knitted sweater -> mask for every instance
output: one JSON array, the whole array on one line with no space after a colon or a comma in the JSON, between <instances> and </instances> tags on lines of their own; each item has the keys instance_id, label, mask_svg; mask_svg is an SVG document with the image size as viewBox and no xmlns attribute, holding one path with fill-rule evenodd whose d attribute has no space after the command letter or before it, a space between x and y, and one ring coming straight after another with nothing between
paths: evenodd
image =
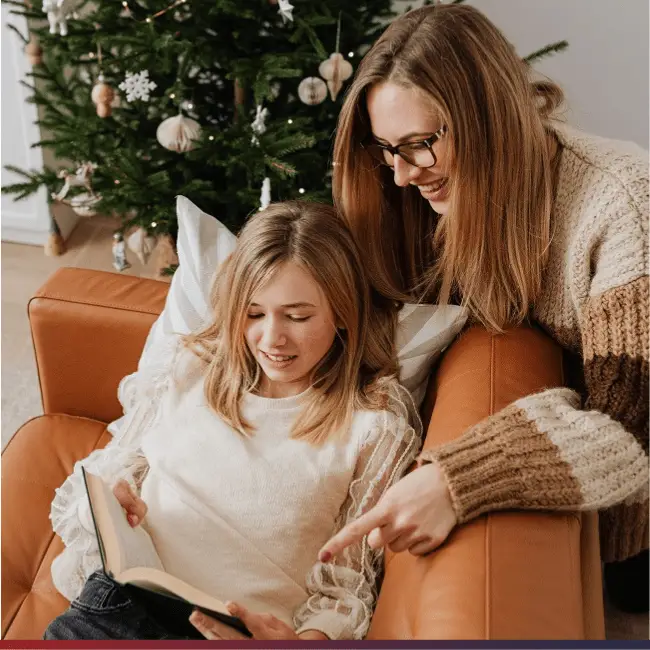
<instances>
[{"instance_id":1,"label":"knitted sweater","mask_svg":"<svg viewBox=\"0 0 650 650\"><path fill-rule=\"evenodd\" d=\"M465 522L484 512L508 508L559 510L599 510L602 560L619 561L648 548L648 198L648 155L632 145L587 135L561 125L556 130L561 147L553 215L553 236L541 296L533 309L533 316L562 347L580 356L584 388L578 393L566 388L550 389L521 399L472 427L460 439L422 453L420 462L436 460L446 474L459 520Z\"/></svg>"}]
</instances>

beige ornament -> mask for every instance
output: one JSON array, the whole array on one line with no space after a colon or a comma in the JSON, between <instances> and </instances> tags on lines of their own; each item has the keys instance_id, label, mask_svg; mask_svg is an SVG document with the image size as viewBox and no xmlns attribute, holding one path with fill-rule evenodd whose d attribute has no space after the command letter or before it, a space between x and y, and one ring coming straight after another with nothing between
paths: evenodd
<instances>
[{"instance_id":1,"label":"beige ornament","mask_svg":"<svg viewBox=\"0 0 650 650\"><path fill-rule=\"evenodd\" d=\"M96 104L97 115L102 118L109 117L112 113L112 103L115 97L115 92L112 87L105 83L103 75L99 75L97 84L93 88L91 94L92 101Z\"/></svg>"},{"instance_id":2,"label":"beige ornament","mask_svg":"<svg viewBox=\"0 0 650 650\"><path fill-rule=\"evenodd\" d=\"M96 215L97 213L94 207L102 198L100 195L93 194L86 192L84 192L73 197L68 202L76 214L82 217L91 217Z\"/></svg>"},{"instance_id":3,"label":"beige ornament","mask_svg":"<svg viewBox=\"0 0 650 650\"><path fill-rule=\"evenodd\" d=\"M301 101L308 105L316 105L323 102L327 95L327 87L324 81L317 77L307 77L301 81L298 87L298 94Z\"/></svg>"},{"instance_id":4,"label":"beige ornament","mask_svg":"<svg viewBox=\"0 0 650 650\"><path fill-rule=\"evenodd\" d=\"M340 53L335 52L326 60L321 63L319 67L319 74L327 81L327 85L330 91L331 100L335 101L337 96L343 85L343 82L352 76L353 72L353 67Z\"/></svg>"},{"instance_id":5,"label":"beige ornament","mask_svg":"<svg viewBox=\"0 0 650 650\"><path fill-rule=\"evenodd\" d=\"M38 44L36 40L32 38L27 45L25 49L29 62L32 66L37 65L42 63L42 48Z\"/></svg>"},{"instance_id":6,"label":"beige ornament","mask_svg":"<svg viewBox=\"0 0 650 650\"><path fill-rule=\"evenodd\" d=\"M161 236L158 244L155 250L155 259L153 263L157 274L158 279L169 280L171 277L165 274L166 269L179 263L175 244L171 236L167 234Z\"/></svg>"},{"instance_id":7,"label":"beige ornament","mask_svg":"<svg viewBox=\"0 0 650 650\"><path fill-rule=\"evenodd\" d=\"M180 114L166 119L158 126L156 134L158 140L161 145L167 149L180 153L192 150L195 146L194 140L199 139L201 132L201 127L199 123Z\"/></svg>"},{"instance_id":8,"label":"beige ornament","mask_svg":"<svg viewBox=\"0 0 650 650\"><path fill-rule=\"evenodd\" d=\"M147 234L144 228L138 227L129 234L126 239L126 243L129 249L135 253L142 265L146 265L155 247L157 242L156 238Z\"/></svg>"}]
</instances>

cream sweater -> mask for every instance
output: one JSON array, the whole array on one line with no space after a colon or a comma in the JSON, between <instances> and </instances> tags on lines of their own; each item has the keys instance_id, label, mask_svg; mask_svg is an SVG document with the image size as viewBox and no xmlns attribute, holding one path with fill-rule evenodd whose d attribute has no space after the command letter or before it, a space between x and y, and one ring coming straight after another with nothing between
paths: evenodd
<instances>
[{"instance_id":1,"label":"cream sweater","mask_svg":"<svg viewBox=\"0 0 650 650\"><path fill-rule=\"evenodd\" d=\"M210 409L206 402L200 362L187 350L172 352L168 349L153 356L173 359L172 371L139 372L130 388L136 412L122 437L82 463L111 482L140 465L137 458L143 455L149 467L140 492L149 509L144 524L167 571L206 592L226 600L236 600L254 611L271 613L298 630L318 629L331 638L361 639L367 631L373 609L381 554L369 550L365 541L346 552L335 565L317 562L318 550L334 532L372 506L414 460L421 438L409 421L413 412L407 392L391 380L384 383L389 410L355 413L347 441L316 446L290 438L290 431L307 395L273 400L246 393L241 402L242 414L256 429L250 438L237 433ZM76 466L75 472L58 492L52 508L52 525L68 547L52 567L56 586L68 597L75 597L89 572L98 567L96 547Z\"/></svg>"},{"instance_id":2,"label":"cream sweater","mask_svg":"<svg viewBox=\"0 0 650 650\"><path fill-rule=\"evenodd\" d=\"M458 440L423 453L421 461L437 459L449 479L453 501L461 523L484 512L506 508L561 510L599 510L603 560L621 560L648 548L648 218L648 154L633 145L591 136L561 125L556 131L561 145L557 187L552 218L554 232L541 296L533 308L533 317L576 359L582 386L577 392L565 388L548 390L524 398L476 425Z\"/></svg>"}]
</instances>

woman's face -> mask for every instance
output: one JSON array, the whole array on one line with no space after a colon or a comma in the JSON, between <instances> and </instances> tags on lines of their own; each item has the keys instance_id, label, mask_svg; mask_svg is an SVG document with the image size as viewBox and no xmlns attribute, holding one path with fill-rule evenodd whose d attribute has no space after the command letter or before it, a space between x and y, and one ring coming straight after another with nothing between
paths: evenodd
<instances>
[{"instance_id":1,"label":"woman's face","mask_svg":"<svg viewBox=\"0 0 650 650\"><path fill-rule=\"evenodd\" d=\"M266 397L281 398L299 394L309 387L311 372L327 353L333 344L336 331L334 314L326 297L320 286L308 272L292 262L287 262L280 267L269 282L255 292L249 305L245 333L246 342L262 371L263 376L259 392Z\"/></svg>"},{"instance_id":2,"label":"woman's face","mask_svg":"<svg viewBox=\"0 0 650 650\"><path fill-rule=\"evenodd\" d=\"M367 107L374 139L380 144L398 145L420 141L430 137L444 125L429 102L415 89L403 87L390 82L385 82L370 88L367 98ZM435 166L428 168L420 168L410 164L398 155L393 156L394 181L400 188L410 184L416 186L435 211L443 215L448 213L450 205L449 177L451 173L448 136L446 134L432 146L437 160Z\"/></svg>"}]
</instances>

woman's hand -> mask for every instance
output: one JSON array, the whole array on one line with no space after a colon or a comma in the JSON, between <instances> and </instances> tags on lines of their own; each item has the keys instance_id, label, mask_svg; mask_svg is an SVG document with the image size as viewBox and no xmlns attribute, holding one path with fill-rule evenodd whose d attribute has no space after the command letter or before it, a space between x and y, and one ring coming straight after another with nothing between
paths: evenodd
<instances>
[{"instance_id":1,"label":"woman's hand","mask_svg":"<svg viewBox=\"0 0 650 650\"><path fill-rule=\"evenodd\" d=\"M342 529L323 546L318 558L325 563L348 546L362 539L368 533L368 543L374 550L386 545L394 552L408 551L415 555L423 555L430 552L443 543L457 523L457 519L446 478L437 463L429 463L416 469L387 490L376 506Z\"/></svg>"},{"instance_id":2,"label":"woman's hand","mask_svg":"<svg viewBox=\"0 0 650 650\"><path fill-rule=\"evenodd\" d=\"M256 640L298 640L306 638L317 639L328 639L324 634L310 631L310 637L299 635L289 626L270 614L258 614L251 612L244 607L235 603L228 603L227 608L231 615L239 618L246 626ZM216 640L231 640L247 638L236 630L204 614L195 609L189 620L207 639Z\"/></svg>"},{"instance_id":3,"label":"woman's hand","mask_svg":"<svg viewBox=\"0 0 650 650\"><path fill-rule=\"evenodd\" d=\"M122 479L117 482L113 488L113 492L122 507L126 511L127 519L131 527L135 527L142 522L147 512L147 506L143 500L134 492L129 484L126 480Z\"/></svg>"}]
</instances>

